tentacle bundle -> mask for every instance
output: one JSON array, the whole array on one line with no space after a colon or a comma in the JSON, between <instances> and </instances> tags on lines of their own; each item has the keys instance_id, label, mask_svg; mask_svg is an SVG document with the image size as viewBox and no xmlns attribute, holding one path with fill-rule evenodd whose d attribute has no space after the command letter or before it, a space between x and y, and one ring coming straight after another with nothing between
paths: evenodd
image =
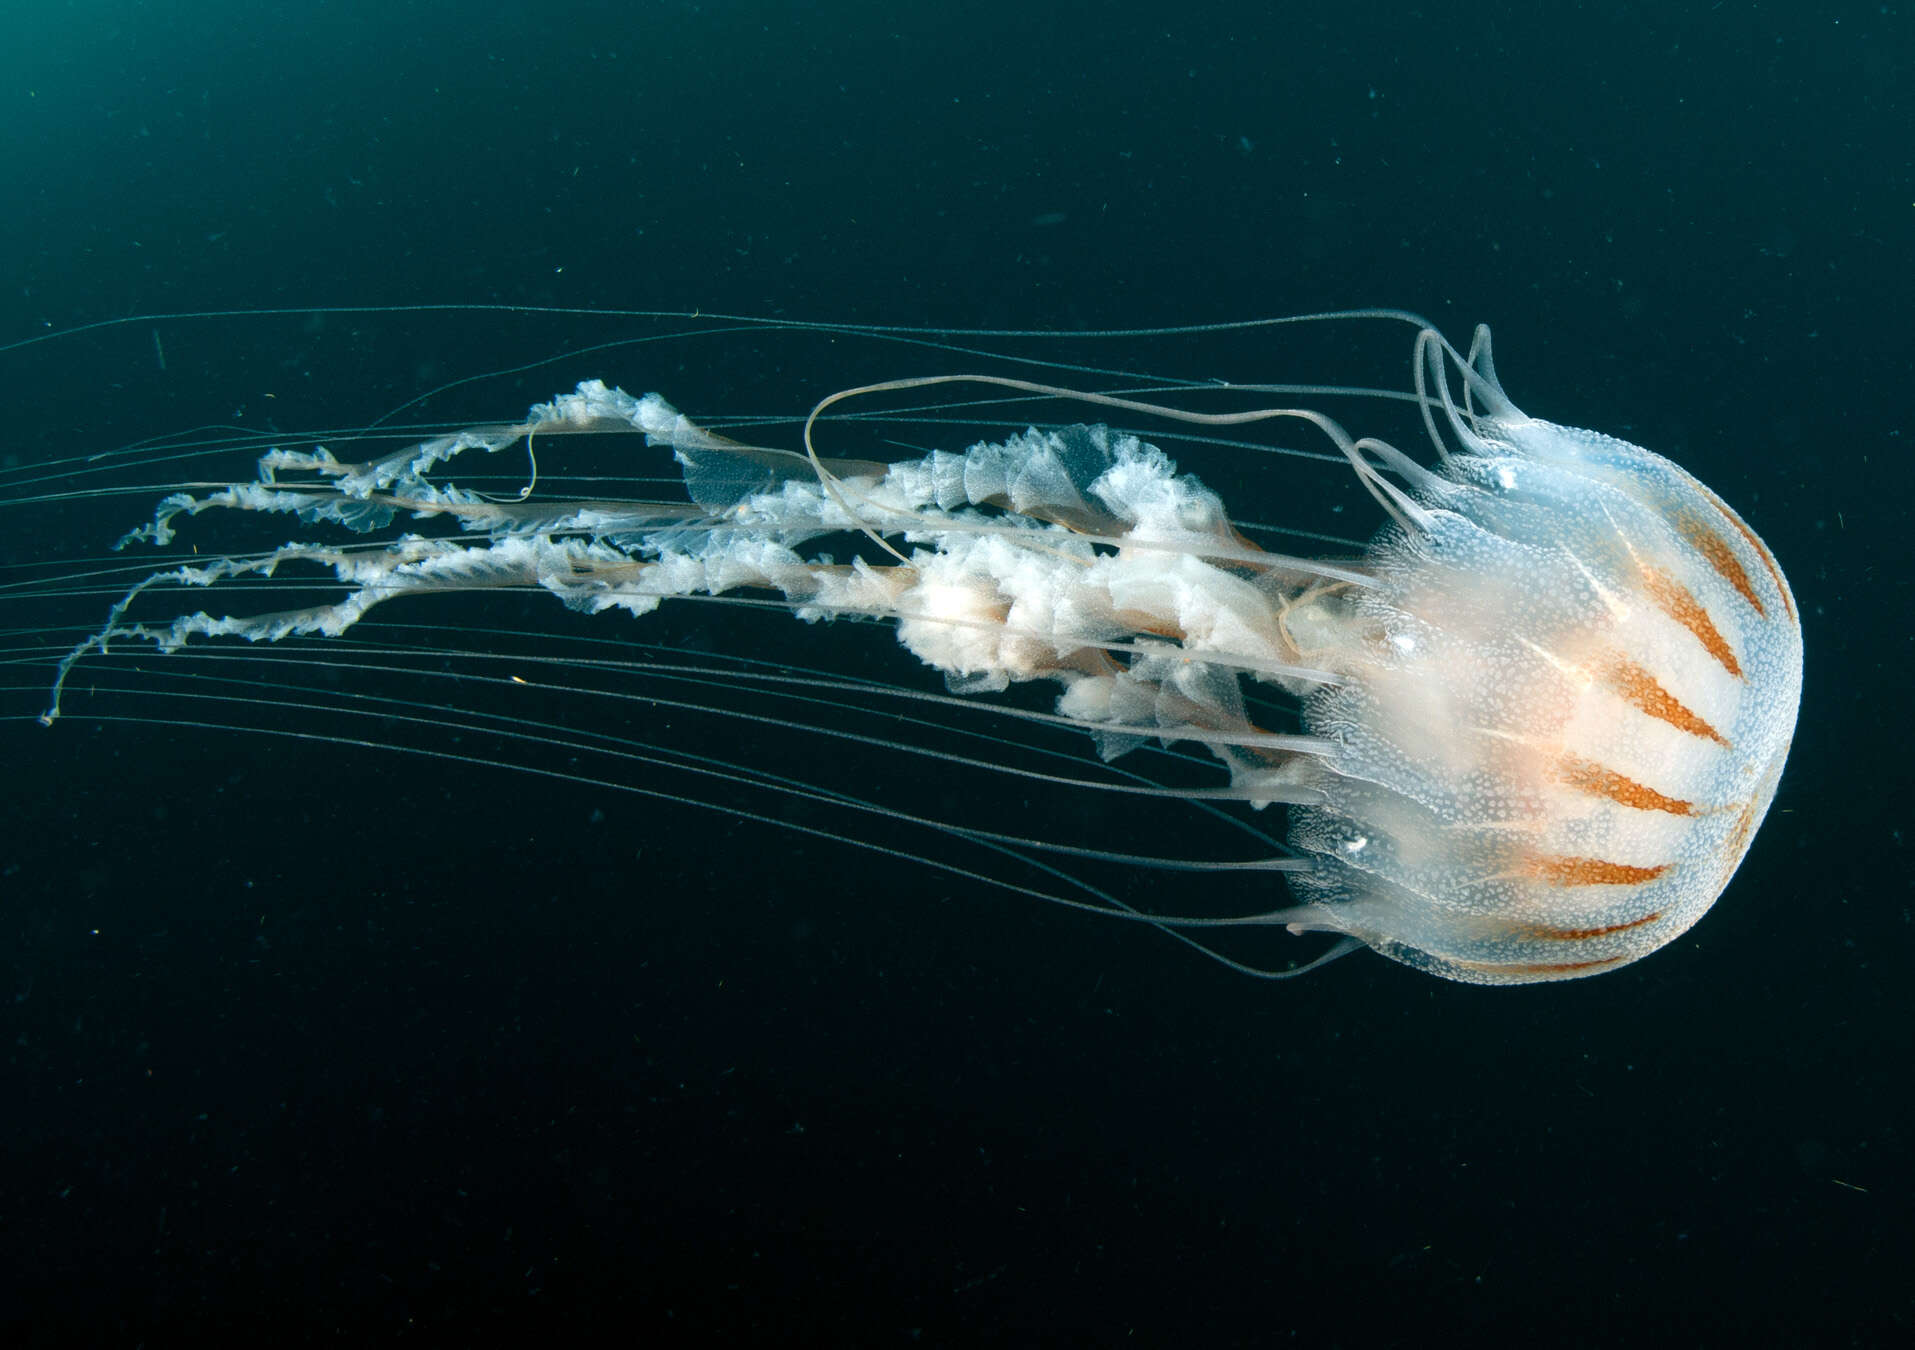
<instances>
[{"instance_id":1,"label":"tentacle bundle","mask_svg":"<svg viewBox=\"0 0 1915 1350\"><path fill-rule=\"evenodd\" d=\"M138 583L114 607L105 626L62 661L45 722L58 717L61 693L75 662L118 641L144 640L167 652L195 639L225 636L266 643L297 635L339 636L380 603L465 589L540 588L578 611L647 614L667 598L774 591L805 621L868 617L894 621L899 642L962 693L998 692L1019 681L1052 680L1062 685L1057 715L1090 731L1108 759L1149 738L1203 743L1232 770L1230 795L1256 801L1317 799L1287 772L1292 757L1326 748L1317 738L1264 732L1245 713L1240 675L1306 691L1331 677L1297 664L1277 618L1298 567L1361 583L1361 576L1263 553L1237 535L1219 498L1148 443L1095 425L1040 431L896 462L813 461L795 452L750 446L701 429L655 393L638 398L594 380L533 409L522 423L466 428L365 464L343 464L324 449L266 453L256 481L166 497L153 519L120 541L171 544L179 520L218 510L284 516L361 535L385 530L401 517L456 526L373 543L292 542L258 555L221 557L161 571ZM690 502L499 501L436 477L458 455L552 437L635 430L676 455ZM159 624L127 617L134 600L158 584L205 588L303 566L325 569L340 592L326 603L257 615L195 611ZM906 561L834 560L818 543L867 529L899 544Z\"/></svg>"}]
</instances>

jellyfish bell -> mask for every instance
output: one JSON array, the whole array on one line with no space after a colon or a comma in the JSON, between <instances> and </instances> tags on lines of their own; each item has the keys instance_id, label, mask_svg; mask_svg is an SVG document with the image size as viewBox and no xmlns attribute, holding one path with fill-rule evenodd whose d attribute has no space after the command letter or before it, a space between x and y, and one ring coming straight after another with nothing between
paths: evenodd
<instances>
[{"instance_id":1,"label":"jellyfish bell","mask_svg":"<svg viewBox=\"0 0 1915 1350\"><path fill-rule=\"evenodd\" d=\"M1486 416L1451 423L1459 443L1436 477L1420 479L1409 524L1380 540L1371 557L1379 586L1335 599L1333 613L1309 616L1310 658L1343 678L1312 701L1305 720L1337 748L1312 764L1325 801L1297 812L1290 841L1316 864L1294 880L1317 912L1294 925L1349 932L1384 954L1453 979L1499 984L1570 978L1612 969L1653 951L1693 925L1723 891L1771 804L1791 739L1800 695L1801 645L1794 600L1774 556L1712 491L1664 458L1621 440L1523 417L1496 386L1484 342L1482 357Z\"/></svg>"},{"instance_id":2,"label":"jellyfish bell","mask_svg":"<svg viewBox=\"0 0 1915 1350\"><path fill-rule=\"evenodd\" d=\"M103 593L102 614L61 647L50 624L26 655L49 673L43 719L115 715L116 699L160 694L198 721L365 744L361 723L484 734L489 750L410 740L396 747L440 763L479 759L646 796L690 800L748 822L834 838L971 883L1149 925L1249 972L1282 977L1309 967L1252 965L1216 945L1233 930L1332 934L1325 960L1360 945L1448 979L1497 984L1570 979L1626 965L1688 930L1726 887L1773 798L1794 727L1801 677L1800 627L1785 576L1759 537L1705 485L1653 451L1522 414L1498 383L1486 329L1462 352L1413 315L1375 311L1239 327L1412 324L1408 386L1281 385L1138 376L1103 364L1022 354L985 370L858 383L788 415L707 414L590 379L509 421L342 442L245 437L257 471L175 483L122 537L114 564L49 569L14 592L47 604ZM639 636L661 608L732 607L886 626L925 681L806 667L815 628L755 628L752 652L649 647ZM1305 550L1209 483L1332 460L1382 514L1369 543ZM15 499L98 495L198 458L202 444L170 442L13 480ZM472 617L512 593L550 594L574 616L616 614L639 629L556 640ZM977 359L981 335L770 324L758 330ZM679 476L675 490L580 472L566 462L609 442ZM1191 914L1166 902L1165 872L1251 896ZM831 776L851 748L886 751L897 777L856 787ZM526 716L520 688L618 713L574 723ZM740 734L737 749L671 735L679 713L724 721ZM459 627L379 628L389 613L464 605ZM334 692L328 682L355 670L412 681L403 692ZM1382 414L1406 416L1426 454L1370 431ZM486 480L503 455L525 468L517 488ZM296 714L291 730L258 721L262 707ZM1282 842L1264 822L1277 805L1288 815ZM1157 878L1127 893L1101 877Z\"/></svg>"}]
</instances>

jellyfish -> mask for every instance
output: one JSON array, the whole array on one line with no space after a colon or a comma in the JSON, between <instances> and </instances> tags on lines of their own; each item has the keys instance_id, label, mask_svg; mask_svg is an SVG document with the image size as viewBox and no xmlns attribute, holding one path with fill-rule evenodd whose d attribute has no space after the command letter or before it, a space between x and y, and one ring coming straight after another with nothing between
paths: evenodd
<instances>
[{"instance_id":1,"label":"jellyfish","mask_svg":"<svg viewBox=\"0 0 1915 1350\"><path fill-rule=\"evenodd\" d=\"M1500 385L1486 327L1462 350L1408 312L1362 311L1234 325L1237 331L1379 323L1410 334L1406 384L1254 384L1051 357L983 357L978 334L681 317L702 332L786 332L965 359L957 371L869 380L813 399L804 414L685 413L665 396L587 379L506 421L420 429L388 420L332 437L165 440L16 478L10 494L118 500L160 467L260 449L253 472L176 482L124 532L111 562L50 565L14 593L51 604L103 593L106 609L65 646L49 623L33 656L49 674L43 720L103 715L135 692L187 701L136 715L373 745L443 722L486 742L394 746L443 765L475 760L697 804L801 835L821 835L985 886L1158 929L1238 970L1281 979L1361 947L1452 981L1507 985L1580 978L1629 964L1688 931L1730 883L1774 798L1798 714L1802 652L1796 601L1771 550L1727 503L1672 461L1626 441L1525 415ZM1291 471L1328 462L1377 514L1367 542L1253 519L1297 501ZM798 654L828 625L853 625L923 678L820 670ZM635 636L663 610L774 616L739 653L693 631L659 647ZM1247 930L1328 935L1317 959L1260 966L1224 951L1221 935ZM1238 909L1192 913L1167 901L1167 873L1248 896ZM858 791L823 781L844 754L877 749L902 768ZM554 722L512 701L520 691L617 710L594 726ZM346 672L399 673L434 688L400 695L334 687ZM526 596L557 602L568 627L546 648L524 618ZM729 719L729 748L667 731L690 716ZM1126 896L1096 878L1105 874L1158 879ZM1116 820L1122 847L1077 832Z\"/></svg>"}]
</instances>

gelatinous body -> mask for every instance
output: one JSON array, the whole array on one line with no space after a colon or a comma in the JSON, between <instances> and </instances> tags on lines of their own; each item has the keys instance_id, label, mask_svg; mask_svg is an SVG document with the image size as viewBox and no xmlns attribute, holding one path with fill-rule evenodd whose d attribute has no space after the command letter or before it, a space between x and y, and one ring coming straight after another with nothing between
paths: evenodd
<instances>
[{"instance_id":1,"label":"gelatinous body","mask_svg":"<svg viewBox=\"0 0 1915 1350\"><path fill-rule=\"evenodd\" d=\"M1723 890L1772 801L1792 734L1800 688L1800 630L1788 584L1763 543L1708 489L1668 461L1623 441L1541 422L1503 420L1451 465L1450 481L1422 492L1420 526L1384 543L1373 560L1380 587L1312 601L1288 625L1309 656L1344 679L1311 699L1310 727L1338 744L1315 775L1326 805L1299 810L1291 839L1317 862L1295 880L1331 925L1404 962L1461 980L1500 983L1574 977L1616 967L1658 948L1693 924Z\"/></svg>"},{"instance_id":2,"label":"gelatinous body","mask_svg":"<svg viewBox=\"0 0 1915 1350\"><path fill-rule=\"evenodd\" d=\"M1051 710L1019 712L1026 726L1087 732L1107 763L1144 745L1196 748L1224 770L1213 786L1131 787L1199 803L1287 804L1290 855L1214 866L1285 874L1293 904L1204 922L1336 933L1412 966L1461 981L1522 984L1612 970L1669 942L1706 912L1739 865L1775 793L1800 701L1801 645L1795 603L1775 558L1736 513L1681 468L1640 446L1524 416L1497 385L1484 332L1467 357L1422 329L1409 393L1436 453L1427 463L1307 408L1178 412L1126 393L1084 395L1002 374L901 380L833 396L783 445L716 434L654 394L636 398L592 380L519 421L443 434L367 462L344 463L323 449L273 449L255 481L180 490L124 542L168 547L189 518L211 512L303 521L304 537L261 553L204 552L140 581L60 664L46 721L89 659L139 641L174 653L212 639L340 638L385 602L465 592L543 589L576 611L646 615L668 600L768 596L804 620L877 619L958 695L986 700L1035 681L1055 687ZM1217 495L1142 436L1103 425L1057 424L897 459L823 459L813 447L820 414L853 398L969 386L1000 396L1081 397L1109 413L1239 429L1302 422L1324 437L1391 519L1360 556L1326 560L1275 551L1253 540ZM689 501L498 496L451 480L455 457L531 442L548 461L566 437L636 432L677 457ZM155 616L153 596L184 588L226 598L295 572L326 577L322 599L263 611L222 601ZM951 821L930 823L992 850L1044 850L1042 811L1017 838ZM1202 872L1204 860L1060 847L1065 854ZM1188 931L1191 921L1110 901L1065 900ZM1269 725L1272 694L1292 707L1294 726Z\"/></svg>"}]
</instances>

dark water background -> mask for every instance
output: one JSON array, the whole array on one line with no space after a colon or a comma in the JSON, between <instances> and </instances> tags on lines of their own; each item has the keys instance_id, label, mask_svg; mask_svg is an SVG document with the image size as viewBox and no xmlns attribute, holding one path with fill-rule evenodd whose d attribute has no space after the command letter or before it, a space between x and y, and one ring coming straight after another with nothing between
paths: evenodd
<instances>
[{"instance_id":1,"label":"dark water background","mask_svg":"<svg viewBox=\"0 0 1915 1350\"><path fill-rule=\"evenodd\" d=\"M1795 755L1771 818L1724 902L1670 951L1595 981L1506 991L1461 988L1362 955L1288 986L1237 979L1151 935L975 896L865 855L541 782L165 729L6 723L1 847L0 1324L15 1343L586 1335L856 1343L1416 1344L1435 1336L1598 1344L1905 1343L1915 1316L1909 1066L1915 963L1908 855L1909 492L1915 15L1908 4L1335 5L413 4L20 4L0 20L0 342L138 313L452 302L718 310L880 323L1079 328L1194 322L1369 304L1416 308L1456 337L1493 322L1505 383L1530 412L1623 435L1675 457L1742 510L1782 559L1804 608L1809 673ZM164 372L143 324L0 354L9 457L88 453L221 415L256 426L271 390L308 422L358 422L443 379L577 343L565 325L435 315L167 324ZM105 544L127 519L9 512L9 559ZM585 370L638 388L671 383L619 353Z\"/></svg>"}]
</instances>

